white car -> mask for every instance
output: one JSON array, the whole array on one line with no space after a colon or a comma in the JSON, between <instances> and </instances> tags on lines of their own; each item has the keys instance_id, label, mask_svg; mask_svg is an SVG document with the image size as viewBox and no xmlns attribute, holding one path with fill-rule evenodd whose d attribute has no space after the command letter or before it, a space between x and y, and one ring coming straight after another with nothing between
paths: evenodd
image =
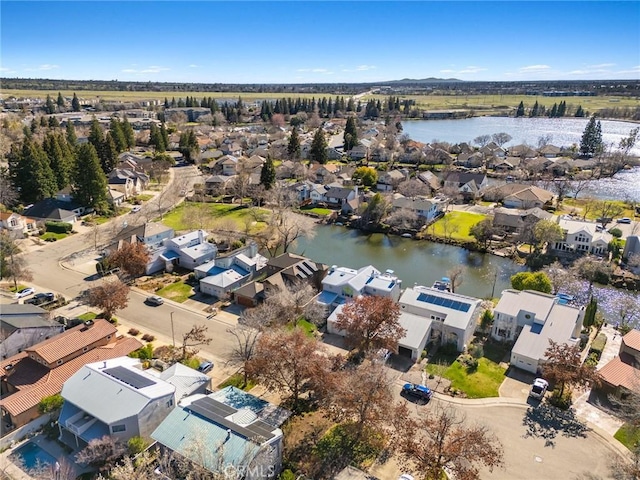
<instances>
[{"instance_id":1,"label":"white car","mask_svg":"<svg viewBox=\"0 0 640 480\"><path fill-rule=\"evenodd\" d=\"M547 381L541 378L536 378L533 384L529 393L529 397L540 399L544 398L549 385Z\"/></svg>"},{"instance_id":2,"label":"white car","mask_svg":"<svg viewBox=\"0 0 640 480\"><path fill-rule=\"evenodd\" d=\"M27 287L22 289L17 292L16 291L15 298L18 299L23 298L32 294L35 293L35 289L31 287Z\"/></svg>"},{"instance_id":3,"label":"white car","mask_svg":"<svg viewBox=\"0 0 640 480\"><path fill-rule=\"evenodd\" d=\"M133 214L137 213L141 210L141 206L135 206L131 209L131 213Z\"/></svg>"}]
</instances>

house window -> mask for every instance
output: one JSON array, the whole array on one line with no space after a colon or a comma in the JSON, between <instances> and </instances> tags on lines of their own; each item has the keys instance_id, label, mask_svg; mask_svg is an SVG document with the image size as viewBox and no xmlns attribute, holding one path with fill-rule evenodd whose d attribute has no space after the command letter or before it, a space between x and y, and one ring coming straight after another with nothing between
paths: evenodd
<instances>
[{"instance_id":1,"label":"house window","mask_svg":"<svg viewBox=\"0 0 640 480\"><path fill-rule=\"evenodd\" d=\"M173 399L169 399L167 402L167 407L169 407L173 406Z\"/></svg>"},{"instance_id":2,"label":"house window","mask_svg":"<svg viewBox=\"0 0 640 480\"><path fill-rule=\"evenodd\" d=\"M113 425L111 428L112 433L117 433L126 431L126 426L123 424L119 425Z\"/></svg>"}]
</instances>

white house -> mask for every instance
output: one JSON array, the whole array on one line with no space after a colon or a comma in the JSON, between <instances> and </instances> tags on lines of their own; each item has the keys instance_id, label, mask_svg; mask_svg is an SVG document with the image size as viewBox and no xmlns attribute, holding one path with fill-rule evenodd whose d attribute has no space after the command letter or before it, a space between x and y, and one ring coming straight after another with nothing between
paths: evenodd
<instances>
[{"instance_id":1,"label":"white house","mask_svg":"<svg viewBox=\"0 0 640 480\"><path fill-rule=\"evenodd\" d=\"M370 264L357 270L351 268L332 266L326 276L322 281L322 291L317 299L318 303L328 306L335 306L346 302L361 295L376 295L391 298L395 301L399 299L401 288L401 281L394 274L392 269L382 273Z\"/></svg>"},{"instance_id":2,"label":"white house","mask_svg":"<svg viewBox=\"0 0 640 480\"><path fill-rule=\"evenodd\" d=\"M13 212L0 212L0 230L5 231L13 238L21 238L25 235L28 235L37 232L36 222L34 219L28 218Z\"/></svg>"},{"instance_id":3,"label":"white house","mask_svg":"<svg viewBox=\"0 0 640 480\"><path fill-rule=\"evenodd\" d=\"M387 172L381 173L379 177L377 182L376 189L381 192L392 191L403 181L407 179L407 177L405 173L399 170L392 170Z\"/></svg>"},{"instance_id":4,"label":"white house","mask_svg":"<svg viewBox=\"0 0 640 480\"><path fill-rule=\"evenodd\" d=\"M511 354L511 365L533 373L538 373L541 365L544 361L546 351L549 346L549 340L559 343L574 345L578 343L585 310L571 306L560 304L558 297L534 291L520 291L508 289L502 292L501 298L494 310L494 323L491 334L494 339L506 341L515 341Z\"/></svg>"},{"instance_id":5,"label":"white house","mask_svg":"<svg viewBox=\"0 0 640 480\"><path fill-rule=\"evenodd\" d=\"M153 431L174 408L176 387L142 369L140 360L127 357L120 357L110 360L87 364L65 382L61 392L64 402L59 418L60 438L75 449L85 446L89 441L107 435L126 442L130 437L139 436L149 439Z\"/></svg>"},{"instance_id":6,"label":"white house","mask_svg":"<svg viewBox=\"0 0 640 480\"><path fill-rule=\"evenodd\" d=\"M407 197L398 193L394 193L392 196L392 209L406 209L414 212L420 217L424 217L428 222L434 219L441 213L447 210L448 200L440 197L436 198L429 198L425 196Z\"/></svg>"},{"instance_id":7,"label":"white house","mask_svg":"<svg viewBox=\"0 0 640 480\"><path fill-rule=\"evenodd\" d=\"M23 304L4 304L0 310L0 359L4 360L36 344L63 332L65 328L62 324L49 320L47 311L35 305Z\"/></svg>"},{"instance_id":8,"label":"white house","mask_svg":"<svg viewBox=\"0 0 640 480\"><path fill-rule=\"evenodd\" d=\"M422 286L416 286L405 289L399 301L401 312L414 315L423 318L425 323L418 323L418 320L412 317L406 319L407 331L416 332L414 338L403 339L404 347L412 351L412 358L421 353L425 343L431 339L441 344L454 343L459 351L463 351L470 341L475 329L481 310L481 300L476 298Z\"/></svg>"},{"instance_id":9,"label":"white house","mask_svg":"<svg viewBox=\"0 0 640 480\"><path fill-rule=\"evenodd\" d=\"M593 223L564 219L560 218L558 222L564 233L564 238L553 245L554 250L563 252L582 253L588 253L596 255L605 255L608 250L608 244L613 239L612 235L605 231L599 233L596 229L597 224Z\"/></svg>"},{"instance_id":10,"label":"white house","mask_svg":"<svg viewBox=\"0 0 640 480\"><path fill-rule=\"evenodd\" d=\"M174 265L179 265L184 268L192 270L201 265L214 259L217 253L217 246L206 241L208 235L206 231L202 230L197 230L180 236L165 240L164 245L165 250L159 255L166 263L165 269L170 272Z\"/></svg>"}]
</instances>

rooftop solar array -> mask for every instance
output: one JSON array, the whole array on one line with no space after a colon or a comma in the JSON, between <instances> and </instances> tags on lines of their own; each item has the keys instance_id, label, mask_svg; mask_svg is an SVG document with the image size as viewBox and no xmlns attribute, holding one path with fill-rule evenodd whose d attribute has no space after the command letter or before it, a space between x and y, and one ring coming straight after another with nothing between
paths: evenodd
<instances>
[{"instance_id":1,"label":"rooftop solar array","mask_svg":"<svg viewBox=\"0 0 640 480\"><path fill-rule=\"evenodd\" d=\"M136 389L139 389L154 385L155 381L142 375L140 375L122 366L118 366L103 370L108 375Z\"/></svg>"},{"instance_id":2,"label":"rooftop solar array","mask_svg":"<svg viewBox=\"0 0 640 480\"><path fill-rule=\"evenodd\" d=\"M238 411L236 409L215 400L209 397L203 397L191 403L185 408L196 414L236 433L248 439L260 439L269 440L275 436L273 433L274 427L260 420L258 420L250 424L242 426L235 423L225 418Z\"/></svg>"},{"instance_id":3,"label":"rooftop solar array","mask_svg":"<svg viewBox=\"0 0 640 480\"><path fill-rule=\"evenodd\" d=\"M470 304L447 298L436 296L429 294L424 293L420 293L417 299L419 301L445 307L446 308L463 312L468 312L471 306Z\"/></svg>"}]
</instances>

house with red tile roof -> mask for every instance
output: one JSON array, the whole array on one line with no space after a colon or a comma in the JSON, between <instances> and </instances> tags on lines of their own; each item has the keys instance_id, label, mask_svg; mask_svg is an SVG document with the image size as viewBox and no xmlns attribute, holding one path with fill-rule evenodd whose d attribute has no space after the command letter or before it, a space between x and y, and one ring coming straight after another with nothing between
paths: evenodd
<instances>
[{"instance_id":1,"label":"house with red tile roof","mask_svg":"<svg viewBox=\"0 0 640 480\"><path fill-rule=\"evenodd\" d=\"M115 326L102 318L84 323L26 349L20 353L0 362L0 412L2 424L2 432L5 433L23 425L40 416L38 405L42 398L60 393L65 382L86 364L124 356L141 347L142 343L133 337L119 337Z\"/></svg>"},{"instance_id":2,"label":"house with red tile roof","mask_svg":"<svg viewBox=\"0 0 640 480\"><path fill-rule=\"evenodd\" d=\"M601 388L607 392L621 394L626 390L640 394L640 330L635 329L628 332L622 339L619 355L605 365L598 371L603 382Z\"/></svg>"}]
</instances>

